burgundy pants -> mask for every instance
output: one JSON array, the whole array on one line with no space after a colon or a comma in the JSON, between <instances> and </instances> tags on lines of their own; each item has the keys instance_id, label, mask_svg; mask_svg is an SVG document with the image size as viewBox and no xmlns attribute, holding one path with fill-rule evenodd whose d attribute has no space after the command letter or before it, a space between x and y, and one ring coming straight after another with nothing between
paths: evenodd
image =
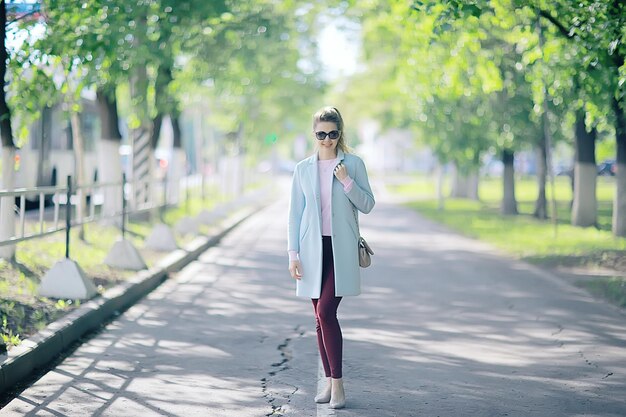
<instances>
[{"instance_id":1,"label":"burgundy pants","mask_svg":"<svg viewBox=\"0 0 626 417\"><path fill-rule=\"evenodd\" d=\"M332 240L330 236L323 236L323 257L321 294L319 299L312 299L316 320L316 329L319 349L326 377L338 378L342 378L342 335L340 326L337 317L337 310L342 297L335 297L335 288L334 263L332 249Z\"/></svg>"}]
</instances>

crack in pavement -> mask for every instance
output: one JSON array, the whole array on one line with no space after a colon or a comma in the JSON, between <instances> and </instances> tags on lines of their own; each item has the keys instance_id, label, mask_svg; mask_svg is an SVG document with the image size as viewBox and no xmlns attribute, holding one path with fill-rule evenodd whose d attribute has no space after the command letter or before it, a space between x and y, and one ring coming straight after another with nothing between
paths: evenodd
<instances>
[{"instance_id":1,"label":"crack in pavement","mask_svg":"<svg viewBox=\"0 0 626 417\"><path fill-rule=\"evenodd\" d=\"M560 339L559 335L565 330L564 326L558 323L556 323L557 330L551 333L551 336L553 336L555 341L558 345L561 348L565 347L566 343ZM596 363L587 358L585 352L581 350L577 350L577 352L580 357L585 363L586 365L591 366L600 371L600 366ZM613 372L607 370L607 373L600 378L604 380L608 378L614 374Z\"/></svg>"},{"instance_id":2,"label":"crack in pavement","mask_svg":"<svg viewBox=\"0 0 626 417\"><path fill-rule=\"evenodd\" d=\"M294 334L290 337L286 338L282 343L278 345L277 350L280 351L281 360L272 364L272 370L268 372L268 377L261 378L261 383L263 395L266 399L268 403L272 408L272 411L266 414L267 417L279 417L284 415L285 411L284 406L290 402L293 395L300 389L296 386L282 382L280 383L293 388L293 390L285 395L272 392L269 387L271 380L279 373L289 369L289 362L292 358L292 352L290 348L290 342L296 337L303 337L305 331L299 325L294 328ZM286 400L281 404L277 404L280 399Z\"/></svg>"}]
</instances>

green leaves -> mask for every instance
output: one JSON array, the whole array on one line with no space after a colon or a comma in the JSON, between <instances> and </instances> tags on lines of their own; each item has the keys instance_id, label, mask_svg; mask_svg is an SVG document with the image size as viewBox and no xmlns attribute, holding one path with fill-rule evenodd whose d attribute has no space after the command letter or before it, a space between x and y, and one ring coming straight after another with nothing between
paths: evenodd
<instances>
[{"instance_id":1,"label":"green leaves","mask_svg":"<svg viewBox=\"0 0 626 417\"><path fill-rule=\"evenodd\" d=\"M319 70L314 43L311 39L313 12L318 6L303 6L291 1L261 0L247 3L233 0L156 0L147 1L97 0L44 0L45 22L20 22L20 31L33 33L26 43L12 53L12 107L16 109L22 132L37 118L41 108L65 99L75 112L86 89L116 91L120 94L118 102L128 127L135 128L148 120L141 113L153 118L158 114L180 115L184 106L195 106L199 103L211 103L211 118L222 121L225 131L238 130L242 124L241 138L246 141L263 131L282 129L292 130L302 118L301 111L310 114L313 102L323 93L323 84L315 73ZM132 77L141 66L146 68L147 80L140 90L134 89L131 99L129 86Z\"/></svg>"},{"instance_id":2,"label":"green leaves","mask_svg":"<svg viewBox=\"0 0 626 417\"><path fill-rule=\"evenodd\" d=\"M204 40L181 73L182 77L207 86L204 93L211 98L211 106L214 110L210 120L224 131L238 132L242 145L251 152L263 150L261 146L265 143L264 132L275 132L280 136L296 134L292 127L301 125L303 121L302 115L312 113L312 103L322 92L320 79L313 73L317 66L312 45L308 37L310 26L306 21L309 16L297 14L281 2L258 1L253 4L245 4L238 2L231 18L211 28L208 35L204 35Z\"/></svg>"},{"instance_id":3,"label":"green leaves","mask_svg":"<svg viewBox=\"0 0 626 417\"><path fill-rule=\"evenodd\" d=\"M572 138L570 114L585 103L590 124L603 127L611 113L607 96L624 97L626 71L623 61L626 29L626 6L621 2L594 0L548 2L544 0L416 0L409 2L395 0L384 6L380 3L361 6L365 56L371 76L379 79L377 92L371 92L375 100L386 104L372 107L378 119L397 123L398 118L410 121L417 137L426 142L441 158L471 164L476 152L496 151L502 148L522 149L531 147L542 134L540 123L544 100L548 101L552 132L557 140ZM541 48L539 38L541 32L544 39Z\"/></svg>"}]
</instances>

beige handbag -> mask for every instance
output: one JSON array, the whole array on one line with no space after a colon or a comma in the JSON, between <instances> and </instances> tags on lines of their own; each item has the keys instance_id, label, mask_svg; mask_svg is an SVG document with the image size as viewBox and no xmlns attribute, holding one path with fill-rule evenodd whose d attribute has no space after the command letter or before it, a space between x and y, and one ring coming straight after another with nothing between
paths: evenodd
<instances>
[{"instance_id":1,"label":"beige handbag","mask_svg":"<svg viewBox=\"0 0 626 417\"><path fill-rule=\"evenodd\" d=\"M358 233L359 237L358 242L358 249L359 263L360 267L365 268L371 266L371 255L375 255L373 251L364 238L360 236L358 216L356 210L353 209L353 213L355 218Z\"/></svg>"}]
</instances>

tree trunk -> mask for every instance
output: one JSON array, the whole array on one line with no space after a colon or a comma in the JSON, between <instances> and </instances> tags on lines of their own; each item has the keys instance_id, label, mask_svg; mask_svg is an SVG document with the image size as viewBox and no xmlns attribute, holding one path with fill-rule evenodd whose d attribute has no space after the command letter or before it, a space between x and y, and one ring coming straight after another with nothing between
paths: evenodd
<instances>
[{"instance_id":1,"label":"tree trunk","mask_svg":"<svg viewBox=\"0 0 626 417\"><path fill-rule=\"evenodd\" d=\"M182 149L182 134L180 126L180 115L176 113L171 113L170 118L172 126L173 134L173 147L175 148Z\"/></svg>"},{"instance_id":2,"label":"tree trunk","mask_svg":"<svg viewBox=\"0 0 626 417\"><path fill-rule=\"evenodd\" d=\"M468 177L464 175L458 168L458 167L455 163L453 166L453 171L452 182L451 186L450 197L455 198L469 198L469 189Z\"/></svg>"},{"instance_id":3,"label":"tree trunk","mask_svg":"<svg viewBox=\"0 0 626 417\"><path fill-rule=\"evenodd\" d=\"M72 141L75 159L75 184L79 187L86 185L84 163L85 158L84 143L82 133L82 128L80 118L80 114L72 110L70 112L70 119L72 134ZM76 219L80 222L84 221L86 210L86 193L84 188L77 188L77 194ZM81 240L85 240L85 229L82 223L79 227L79 237ZM66 209L71 210L71 205L69 201Z\"/></svg>"},{"instance_id":4,"label":"tree trunk","mask_svg":"<svg viewBox=\"0 0 626 417\"><path fill-rule=\"evenodd\" d=\"M11 118L11 113L6 100L6 91L3 87L0 91L0 135L2 146L2 189L9 190L13 190L15 185L14 170L15 145L13 140ZM5 197L0 199L0 240L5 240L14 236L15 232L14 201L14 197ZM8 61L8 57L6 49L6 5L5 1L0 1L0 38L2 42L0 49L0 79L4 85L6 81L6 74ZM0 247L0 257L6 259L12 260L15 256L15 245Z\"/></svg>"},{"instance_id":5,"label":"tree trunk","mask_svg":"<svg viewBox=\"0 0 626 417\"><path fill-rule=\"evenodd\" d=\"M438 160L436 167L437 180L436 181L436 190L438 205L437 204L438 210L444 210L445 206L444 186L445 176L445 165Z\"/></svg>"},{"instance_id":6,"label":"tree trunk","mask_svg":"<svg viewBox=\"0 0 626 417\"><path fill-rule=\"evenodd\" d=\"M173 79L171 67L168 63L164 63L157 68L157 75L155 83L155 106L157 110L157 115L155 119L155 134L153 137L153 149L156 148L158 138L165 115L169 116L173 137L172 151L167 168L167 202L174 204L180 202L180 185L182 169L179 160L179 155L181 147L180 128L178 120L178 112L175 100L168 91L168 88ZM167 37L167 33L161 34Z\"/></svg>"},{"instance_id":7,"label":"tree trunk","mask_svg":"<svg viewBox=\"0 0 626 417\"><path fill-rule=\"evenodd\" d=\"M597 203L596 194L597 172L595 157L595 144L597 133L594 127L589 133L586 129L584 109L580 109L576 115L575 139L576 143L576 152L574 172L574 201L572 211L572 218L571 223L575 226L585 227L596 226L597 222Z\"/></svg>"},{"instance_id":8,"label":"tree trunk","mask_svg":"<svg viewBox=\"0 0 626 417\"><path fill-rule=\"evenodd\" d=\"M97 101L100 119L101 121L101 137L110 140L121 141L122 136L119 130L119 122L115 89L115 86L108 86L110 87L97 89Z\"/></svg>"},{"instance_id":9,"label":"tree trunk","mask_svg":"<svg viewBox=\"0 0 626 417\"><path fill-rule=\"evenodd\" d=\"M0 92L0 134L2 141L2 146L5 148L15 148L12 132L11 113L6 100L6 92L4 88ZM5 1L0 1L0 37L2 41L2 47L0 47L0 79L4 85L6 81L6 76L8 60L8 55L6 49L6 6Z\"/></svg>"},{"instance_id":10,"label":"tree trunk","mask_svg":"<svg viewBox=\"0 0 626 417\"><path fill-rule=\"evenodd\" d=\"M182 136L180 126L179 115L175 114L170 114L170 118L173 134L173 143L172 156L169 167L171 175L170 190L170 195L173 201L177 202L180 201L180 195L181 181L186 175L186 156L182 146Z\"/></svg>"},{"instance_id":11,"label":"tree trunk","mask_svg":"<svg viewBox=\"0 0 626 417\"><path fill-rule=\"evenodd\" d=\"M148 114L148 106L147 102L148 90L148 80L147 69L145 65L138 65L131 80L131 95L135 103L133 109L135 125L131 127L130 137L132 142L133 161L132 166L133 194L133 203L136 208L144 208L148 205L156 202L156 196L154 184L154 157L152 139L154 132L154 126ZM155 219L159 213L156 208L150 212L151 219Z\"/></svg>"},{"instance_id":12,"label":"tree trunk","mask_svg":"<svg viewBox=\"0 0 626 417\"><path fill-rule=\"evenodd\" d=\"M244 126L244 122L240 120L238 127L236 135L236 154L234 158L235 168L235 178L234 182L235 186L235 192L234 196L241 196L245 188L246 181L245 170L245 155L247 151L245 144L243 135L245 131Z\"/></svg>"},{"instance_id":13,"label":"tree trunk","mask_svg":"<svg viewBox=\"0 0 626 417\"><path fill-rule=\"evenodd\" d=\"M15 201L14 197L2 197L0 200L0 240L5 241L15 236L15 215L14 213ZM14 190L15 173L14 169L15 147L8 147L2 146L2 171L1 184L0 188L4 190ZM14 260L16 245L0 246L0 258L10 260Z\"/></svg>"},{"instance_id":14,"label":"tree trunk","mask_svg":"<svg viewBox=\"0 0 626 417\"><path fill-rule=\"evenodd\" d=\"M617 168L615 177L616 189L613 205L612 231L615 236L626 237L626 116L618 100L613 97L612 106L615 114L616 144L617 151L616 154L616 160Z\"/></svg>"},{"instance_id":15,"label":"tree trunk","mask_svg":"<svg viewBox=\"0 0 626 417\"><path fill-rule=\"evenodd\" d=\"M514 215L518 214L517 204L515 194L514 162L514 152L510 150L504 149L502 152L502 161L504 166L503 179L503 198L501 206L501 213L507 215Z\"/></svg>"},{"instance_id":16,"label":"tree trunk","mask_svg":"<svg viewBox=\"0 0 626 417\"><path fill-rule=\"evenodd\" d=\"M472 200L479 201L479 186L480 178L479 171L481 163L479 153L476 153L474 157L473 164L473 168L469 171L468 178L468 197Z\"/></svg>"},{"instance_id":17,"label":"tree trunk","mask_svg":"<svg viewBox=\"0 0 626 417\"><path fill-rule=\"evenodd\" d=\"M479 176L477 170L472 170L474 171L470 172L467 178L468 190L468 198L475 201L479 201L479 194L478 190L479 186Z\"/></svg>"},{"instance_id":18,"label":"tree trunk","mask_svg":"<svg viewBox=\"0 0 626 417\"><path fill-rule=\"evenodd\" d=\"M546 146L547 144L545 136L543 134L536 149L537 161L537 171L538 193L533 214L533 216L539 219L547 219L547 207L546 190L547 168L547 150ZM546 117L544 114L543 119L543 123L546 123Z\"/></svg>"},{"instance_id":19,"label":"tree trunk","mask_svg":"<svg viewBox=\"0 0 626 417\"><path fill-rule=\"evenodd\" d=\"M123 168L121 163L119 150L122 138L119 128L119 124L116 98L115 93L115 87L111 87L108 92L101 88L97 92L97 99L99 114L101 122L100 142L98 140L98 176L100 184L116 184L121 183L122 179ZM107 186L102 189L103 198L102 214L106 217L113 216L121 212L122 208L122 191L119 187Z\"/></svg>"},{"instance_id":20,"label":"tree trunk","mask_svg":"<svg viewBox=\"0 0 626 417\"><path fill-rule=\"evenodd\" d=\"M163 113L158 113L152 120L152 128L151 132L150 147L155 150L158 146L162 126L163 122Z\"/></svg>"},{"instance_id":21,"label":"tree trunk","mask_svg":"<svg viewBox=\"0 0 626 417\"><path fill-rule=\"evenodd\" d=\"M175 105L172 100L174 100L168 92L168 88L173 79L171 71L171 68L165 65L160 65L157 71L157 77L155 83L155 105L157 112L157 114L153 122L152 149L156 149L158 144L161 127L165 115L170 115L170 119L175 112ZM174 125L172 121L172 129Z\"/></svg>"}]
</instances>

